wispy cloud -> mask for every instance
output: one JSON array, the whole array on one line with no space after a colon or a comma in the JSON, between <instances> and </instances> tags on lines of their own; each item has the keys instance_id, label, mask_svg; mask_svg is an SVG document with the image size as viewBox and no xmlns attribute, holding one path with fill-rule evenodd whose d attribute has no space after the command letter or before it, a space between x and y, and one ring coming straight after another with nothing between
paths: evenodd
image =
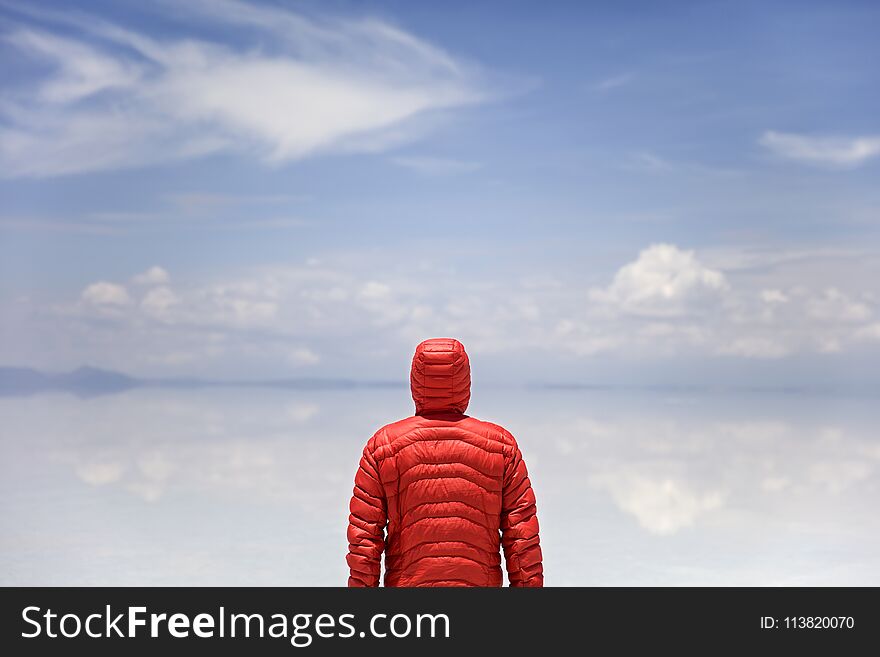
<instances>
[{"instance_id":1,"label":"wispy cloud","mask_svg":"<svg viewBox=\"0 0 880 657\"><path fill-rule=\"evenodd\" d=\"M603 79L591 85L591 89L596 92L603 93L628 85L634 80L635 74L631 72L621 74Z\"/></svg>"},{"instance_id":2,"label":"wispy cloud","mask_svg":"<svg viewBox=\"0 0 880 657\"><path fill-rule=\"evenodd\" d=\"M147 223L158 224L172 220L178 225L194 220L201 227L208 227L204 220L211 219L213 227L226 228L233 226L260 226L304 224L303 220L272 216L266 217L266 213L275 213L286 205L300 202L308 197L290 194L236 194L196 191L186 191L163 195L158 200L158 206L155 210L143 211L108 210L94 211L74 221L81 222L101 222L119 227ZM237 217L244 213L252 218L245 221L224 222L216 219L230 215Z\"/></svg>"},{"instance_id":3,"label":"wispy cloud","mask_svg":"<svg viewBox=\"0 0 880 657\"><path fill-rule=\"evenodd\" d=\"M759 140L760 144L778 156L807 164L837 168L855 168L863 165L880 154L880 136L876 135L853 137L820 137L791 133L766 131Z\"/></svg>"},{"instance_id":4,"label":"wispy cloud","mask_svg":"<svg viewBox=\"0 0 880 657\"><path fill-rule=\"evenodd\" d=\"M220 218L205 211L196 213L165 211L139 212L102 212L66 218L47 219L36 217L0 217L0 232L21 233L64 233L100 236L115 236L133 233L165 232L177 230L220 231L273 230L295 229L314 225L314 221L308 218L280 214L241 219L237 218Z\"/></svg>"},{"instance_id":5,"label":"wispy cloud","mask_svg":"<svg viewBox=\"0 0 880 657\"><path fill-rule=\"evenodd\" d=\"M118 232L115 227L93 222L68 221L63 219L17 216L0 216L0 232L25 232L64 233L98 235L111 235Z\"/></svg>"},{"instance_id":6,"label":"wispy cloud","mask_svg":"<svg viewBox=\"0 0 880 657\"><path fill-rule=\"evenodd\" d=\"M366 149L381 150L413 135L405 127L430 112L473 104L487 97L476 70L421 39L382 21L308 17L286 10L225 0L214 3L188 3L183 15L236 28L241 46L204 40L194 32L179 38L160 39L88 16L18 8L16 14L27 17L3 37L22 56L38 59L51 65L46 77L9 88L0 110L0 176L49 176L137 166L201 156L222 151L244 154L275 165L323 152ZM64 36L52 29L63 22Z\"/></svg>"},{"instance_id":7,"label":"wispy cloud","mask_svg":"<svg viewBox=\"0 0 880 657\"><path fill-rule=\"evenodd\" d=\"M624 165L626 169L655 173L663 173L671 171L676 167L670 161L650 152L645 151L632 154Z\"/></svg>"},{"instance_id":8,"label":"wispy cloud","mask_svg":"<svg viewBox=\"0 0 880 657\"><path fill-rule=\"evenodd\" d=\"M423 175L432 176L446 176L473 172L482 168L482 163L454 159L422 156L412 156L408 157L395 157L390 160L395 164Z\"/></svg>"},{"instance_id":9,"label":"wispy cloud","mask_svg":"<svg viewBox=\"0 0 880 657\"><path fill-rule=\"evenodd\" d=\"M641 151L627 155L620 164L620 168L629 172L652 174L674 174L697 178L723 178L728 179L746 176L746 171L737 168L707 164L698 161L686 160L674 160L650 151Z\"/></svg>"},{"instance_id":10,"label":"wispy cloud","mask_svg":"<svg viewBox=\"0 0 880 657\"><path fill-rule=\"evenodd\" d=\"M195 214L203 212L214 212L219 209L234 208L245 206L266 206L301 201L306 197L290 194L233 194L213 192L191 191L171 194L166 198L175 208L189 214Z\"/></svg>"},{"instance_id":11,"label":"wispy cloud","mask_svg":"<svg viewBox=\"0 0 880 657\"><path fill-rule=\"evenodd\" d=\"M13 232L74 233L98 235L119 235L124 233L174 229L191 227L200 230L224 231L229 230L300 228L312 224L311 220L298 216L295 209L291 215L289 207L310 198L299 194L236 194L193 190L160 195L153 210L95 210L81 214L50 216L0 216L0 231Z\"/></svg>"}]
</instances>

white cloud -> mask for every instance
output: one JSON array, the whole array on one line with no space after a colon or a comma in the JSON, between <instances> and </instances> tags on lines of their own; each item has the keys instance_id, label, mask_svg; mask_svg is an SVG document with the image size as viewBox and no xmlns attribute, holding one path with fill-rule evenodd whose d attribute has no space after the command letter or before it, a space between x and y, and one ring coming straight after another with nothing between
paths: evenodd
<instances>
[{"instance_id":1,"label":"white cloud","mask_svg":"<svg viewBox=\"0 0 880 657\"><path fill-rule=\"evenodd\" d=\"M810 299L807 303L807 310L810 316L820 320L832 322L860 322L869 318L872 310L864 303L853 300L834 287L825 289L820 295Z\"/></svg>"},{"instance_id":2,"label":"white cloud","mask_svg":"<svg viewBox=\"0 0 880 657\"><path fill-rule=\"evenodd\" d=\"M791 482L788 478L779 476L767 476L761 482L761 490L771 493L781 492L790 487Z\"/></svg>"},{"instance_id":3,"label":"white cloud","mask_svg":"<svg viewBox=\"0 0 880 657\"><path fill-rule=\"evenodd\" d=\"M563 347L579 356L591 356L596 354L613 350L621 346L626 340L621 334L614 335L605 328L588 321L579 322L566 318L558 322L550 335L556 338Z\"/></svg>"},{"instance_id":4,"label":"white cloud","mask_svg":"<svg viewBox=\"0 0 880 657\"><path fill-rule=\"evenodd\" d=\"M760 144L779 156L808 164L840 168L853 168L863 165L880 154L880 136L840 137L817 137L792 133L784 133L773 131L766 131L759 140Z\"/></svg>"},{"instance_id":5,"label":"white cloud","mask_svg":"<svg viewBox=\"0 0 880 657\"><path fill-rule=\"evenodd\" d=\"M728 289L728 284L722 272L704 267L697 259L693 251L687 251L670 244L654 244L641 252L636 260L624 266L616 273L610 286L604 289L593 289L590 294L591 300L612 305L621 311L636 314L661 316L678 315L698 309L697 304L702 301L713 300Z\"/></svg>"},{"instance_id":6,"label":"white cloud","mask_svg":"<svg viewBox=\"0 0 880 657\"><path fill-rule=\"evenodd\" d=\"M621 510L635 517L640 526L652 533L660 535L670 535L693 525L700 517L721 507L724 500L722 492L716 490L696 491L686 482L673 477L651 476L636 472L629 472L624 470L610 475L596 475L593 479L594 483L608 490Z\"/></svg>"},{"instance_id":7,"label":"white cloud","mask_svg":"<svg viewBox=\"0 0 880 657\"><path fill-rule=\"evenodd\" d=\"M134 276L132 280L135 283L141 285L167 285L170 281L170 275L166 270L159 266L153 266L147 270Z\"/></svg>"},{"instance_id":8,"label":"white cloud","mask_svg":"<svg viewBox=\"0 0 880 657\"><path fill-rule=\"evenodd\" d=\"M720 346L718 350L720 354L762 359L772 359L781 358L791 353L791 346L786 344L783 338L779 338L764 336L747 335L742 337L735 337L729 342Z\"/></svg>"},{"instance_id":9,"label":"white cloud","mask_svg":"<svg viewBox=\"0 0 880 657\"><path fill-rule=\"evenodd\" d=\"M181 301L177 296L170 288L162 286L151 289L144 297L141 302L141 307L146 314L157 319L163 319L168 317L171 309Z\"/></svg>"},{"instance_id":10,"label":"white cloud","mask_svg":"<svg viewBox=\"0 0 880 657\"><path fill-rule=\"evenodd\" d=\"M305 347L293 348L288 353L288 361L294 365L299 366L303 366L314 365L320 362L320 356L311 349Z\"/></svg>"},{"instance_id":11,"label":"white cloud","mask_svg":"<svg viewBox=\"0 0 880 657\"><path fill-rule=\"evenodd\" d=\"M286 415L289 418L298 423L302 423L306 422L318 414L321 408L316 404L295 402L287 405L285 409Z\"/></svg>"},{"instance_id":12,"label":"white cloud","mask_svg":"<svg viewBox=\"0 0 880 657\"><path fill-rule=\"evenodd\" d=\"M482 167L481 163L445 158L418 156L409 156L407 157L395 157L390 160L395 164L411 170L422 175L431 176L447 176L474 172Z\"/></svg>"},{"instance_id":13,"label":"white cloud","mask_svg":"<svg viewBox=\"0 0 880 657\"><path fill-rule=\"evenodd\" d=\"M176 280L170 284L130 288L106 281L91 284L78 299L44 305L36 300L20 304L30 323L47 322L38 329L22 331L18 346L5 346L6 353L22 358L21 342L50 343L73 354L70 359L106 365L134 371L139 362L152 371L173 370L198 373L200 367L218 368L241 365L276 374L287 368L317 366L347 376L347 367L363 365L368 353L395 354L429 335L456 335L481 354L548 353L555 358L607 356L656 361L668 358L731 358L773 360L799 354L845 353L854 348L868 349L880 336L874 306L880 292L872 278L862 275L876 266L867 256L783 259L781 264L764 263L760 268L709 268L700 254L667 243L646 247L632 261L622 264L604 286L588 286L576 276L508 276L483 278L417 259L324 254L297 265L268 266L229 272L208 281Z\"/></svg>"},{"instance_id":14,"label":"white cloud","mask_svg":"<svg viewBox=\"0 0 880 657\"><path fill-rule=\"evenodd\" d=\"M81 298L86 302L98 306L120 306L129 304L131 301L129 294L124 286L104 281L99 281L88 286L82 291Z\"/></svg>"},{"instance_id":15,"label":"white cloud","mask_svg":"<svg viewBox=\"0 0 880 657\"><path fill-rule=\"evenodd\" d=\"M817 338L817 347L820 352L829 354L838 353L844 349L840 339L836 337L829 337L821 336Z\"/></svg>"},{"instance_id":16,"label":"white cloud","mask_svg":"<svg viewBox=\"0 0 880 657\"><path fill-rule=\"evenodd\" d=\"M827 461L814 463L810 467L808 472L811 483L824 486L831 494L838 494L870 477L874 469L870 463L864 461L844 460L836 459Z\"/></svg>"},{"instance_id":17,"label":"white cloud","mask_svg":"<svg viewBox=\"0 0 880 657\"><path fill-rule=\"evenodd\" d=\"M766 289L761 291L760 295L762 300L766 303L771 304L785 303L788 302L788 297L781 291L777 289Z\"/></svg>"},{"instance_id":18,"label":"white cloud","mask_svg":"<svg viewBox=\"0 0 880 657\"><path fill-rule=\"evenodd\" d=\"M155 450L142 455L137 462L139 472L148 478L155 481L162 481L167 479L174 474L176 467L172 459L160 450Z\"/></svg>"},{"instance_id":19,"label":"white cloud","mask_svg":"<svg viewBox=\"0 0 880 657\"><path fill-rule=\"evenodd\" d=\"M125 468L124 464L117 462L87 462L77 465L75 468L76 475L83 481L88 484L94 486L101 486L117 482L122 478L125 472Z\"/></svg>"},{"instance_id":20,"label":"white cloud","mask_svg":"<svg viewBox=\"0 0 880 657\"><path fill-rule=\"evenodd\" d=\"M38 98L46 103L63 104L74 102L107 89L132 87L141 75L140 67L134 64L109 57L86 45L69 39L25 29L7 35L6 40L16 48L55 62L58 68L57 76L47 79L36 91Z\"/></svg>"},{"instance_id":21,"label":"white cloud","mask_svg":"<svg viewBox=\"0 0 880 657\"><path fill-rule=\"evenodd\" d=\"M251 295L248 291L232 288L218 287L210 291L208 296L210 312L207 319L219 324L242 328L268 325L274 320L278 312L279 307L276 301Z\"/></svg>"},{"instance_id":22,"label":"white cloud","mask_svg":"<svg viewBox=\"0 0 880 657\"><path fill-rule=\"evenodd\" d=\"M375 281L369 281L361 288L361 296L366 300L382 300L390 298L392 289L386 284Z\"/></svg>"},{"instance_id":23,"label":"white cloud","mask_svg":"<svg viewBox=\"0 0 880 657\"><path fill-rule=\"evenodd\" d=\"M20 12L67 26L65 38L30 27L18 27L7 39L19 52L48 62L53 66L44 79L12 89L2 108L4 126L0 131L0 176L49 176L136 166L229 151L253 156L275 165L322 152L346 150L382 150L412 137L411 122L431 111L458 107L484 100L487 87L474 70L439 49L395 27L374 19L307 18L291 11L230 1L188 4L184 15L193 12L198 20L226 24L248 42L237 48L200 39L193 34L157 39L91 17L22 8Z\"/></svg>"},{"instance_id":24,"label":"white cloud","mask_svg":"<svg viewBox=\"0 0 880 657\"><path fill-rule=\"evenodd\" d=\"M862 327L856 331L856 337L864 339L876 340L880 341L880 322Z\"/></svg>"}]
</instances>

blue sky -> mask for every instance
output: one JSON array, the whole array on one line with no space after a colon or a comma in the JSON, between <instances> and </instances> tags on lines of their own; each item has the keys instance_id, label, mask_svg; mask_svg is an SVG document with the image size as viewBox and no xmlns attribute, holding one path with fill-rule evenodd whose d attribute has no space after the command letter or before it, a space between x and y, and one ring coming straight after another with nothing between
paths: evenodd
<instances>
[{"instance_id":1,"label":"blue sky","mask_svg":"<svg viewBox=\"0 0 880 657\"><path fill-rule=\"evenodd\" d=\"M222 2L91 3L81 12L64 3L0 3L2 90L0 113L0 312L3 316L0 363L62 369L88 363L147 375L397 377L420 338L453 334L467 344L488 379L662 382L874 380L880 345L880 78L876 29L880 9L872 3L552 3L248 3Z\"/></svg>"}]
</instances>

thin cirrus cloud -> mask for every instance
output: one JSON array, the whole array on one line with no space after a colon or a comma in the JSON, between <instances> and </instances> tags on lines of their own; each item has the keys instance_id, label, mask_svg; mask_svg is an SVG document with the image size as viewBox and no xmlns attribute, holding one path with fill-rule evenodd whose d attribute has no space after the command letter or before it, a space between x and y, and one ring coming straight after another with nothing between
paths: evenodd
<instances>
[{"instance_id":1,"label":"thin cirrus cloud","mask_svg":"<svg viewBox=\"0 0 880 657\"><path fill-rule=\"evenodd\" d=\"M780 157L810 165L837 168L855 168L863 165L880 155L880 136L876 135L853 137L820 137L772 131L766 131L759 140L759 144Z\"/></svg>"},{"instance_id":2,"label":"thin cirrus cloud","mask_svg":"<svg viewBox=\"0 0 880 657\"><path fill-rule=\"evenodd\" d=\"M470 173L482 169L482 164L478 162L426 156L404 156L391 158L392 163L425 176L446 176Z\"/></svg>"},{"instance_id":3,"label":"thin cirrus cloud","mask_svg":"<svg viewBox=\"0 0 880 657\"><path fill-rule=\"evenodd\" d=\"M592 85L592 90L602 94L618 88L623 87L631 83L635 77L634 73L629 72L603 79Z\"/></svg>"},{"instance_id":4,"label":"thin cirrus cloud","mask_svg":"<svg viewBox=\"0 0 880 657\"><path fill-rule=\"evenodd\" d=\"M474 104L487 99L487 85L480 72L430 44L392 25L373 19L356 20L307 17L289 10L229 1L187 4L181 15L235 29L238 43L209 41L190 31L182 36L158 38L89 16L13 7L13 15L21 17L2 38L24 59L49 64L46 75L7 88L0 131L0 175L7 177L43 177L153 164L223 152L241 153L273 166L327 151L382 150L419 135L419 120L434 112Z\"/></svg>"}]
</instances>

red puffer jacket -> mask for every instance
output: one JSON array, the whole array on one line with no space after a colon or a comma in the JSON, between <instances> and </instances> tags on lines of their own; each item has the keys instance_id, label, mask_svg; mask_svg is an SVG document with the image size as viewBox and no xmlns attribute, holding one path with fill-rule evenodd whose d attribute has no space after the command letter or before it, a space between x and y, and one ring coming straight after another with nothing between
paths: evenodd
<instances>
[{"instance_id":1,"label":"red puffer jacket","mask_svg":"<svg viewBox=\"0 0 880 657\"><path fill-rule=\"evenodd\" d=\"M418 345L412 364L411 387L417 415L385 426L369 440L363 452L350 505L347 562L350 568L349 586L379 586L380 558L385 551L385 586L471 586L494 587L502 585L500 550L503 546L510 586L542 587L543 573L535 499L525 464L514 437L502 427L464 415L470 396L470 368L467 354L458 340L432 339Z\"/></svg>"}]
</instances>

